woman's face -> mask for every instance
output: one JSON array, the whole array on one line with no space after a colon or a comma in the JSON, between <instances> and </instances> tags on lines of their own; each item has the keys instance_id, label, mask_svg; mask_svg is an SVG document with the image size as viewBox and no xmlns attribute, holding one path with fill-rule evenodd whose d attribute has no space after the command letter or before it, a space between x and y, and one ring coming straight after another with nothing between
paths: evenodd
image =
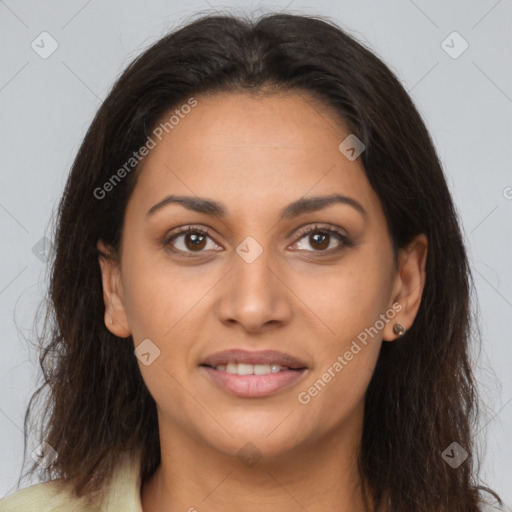
<instances>
[{"instance_id":1,"label":"woman's face","mask_svg":"<svg viewBox=\"0 0 512 512\"><path fill-rule=\"evenodd\" d=\"M399 266L394 263L391 241L381 205L365 175L360 158L348 159L338 146L351 133L319 103L305 94L252 96L236 92L196 97L197 103L150 150L126 209L120 263L102 259L107 327L119 337L132 334L142 376L158 407L161 436L183 435L230 455L250 449L268 457L286 456L296 449L332 438L357 439L361 432L364 398L383 340L394 340L393 325L398 321L408 328L414 320L422 290L425 248L421 238L399 254ZM178 234L178 230L190 227L190 233Z\"/></svg>"}]
</instances>

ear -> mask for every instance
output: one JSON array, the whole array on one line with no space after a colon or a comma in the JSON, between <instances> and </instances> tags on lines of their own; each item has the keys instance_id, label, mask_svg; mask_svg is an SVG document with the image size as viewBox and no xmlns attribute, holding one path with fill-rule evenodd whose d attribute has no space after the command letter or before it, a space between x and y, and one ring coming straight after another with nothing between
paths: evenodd
<instances>
[{"instance_id":1,"label":"ear","mask_svg":"<svg viewBox=\"0 0 512 512\"><path fill-rule=\"evenodd\" d=\"M397 314L392 321L386 324L383 333L383 339L386 341L392 341L399 337L393 330L394 325L398 323L402 325L406 331L412 326L420 305L426 278L426 263L428 243L426 236L423 234L419 234L404 248L399 250L398 255L398 270L394 279L392 295L393 308Z\"/></svg>"},{"instance_id":2,"label":"ear","mask_svg":"<svg viewBox=\"0 0 512 512\"><path fill-rule=\"evenodd\" d=\"M131 330L129 326L124 304L121 276L118 259L112 253L102 240L98 240L97 248L100 252L99 261L101 271L105 312L104 321L108 330L118 337L125 338L130 336Z\"/></svg>"}]
</instances>

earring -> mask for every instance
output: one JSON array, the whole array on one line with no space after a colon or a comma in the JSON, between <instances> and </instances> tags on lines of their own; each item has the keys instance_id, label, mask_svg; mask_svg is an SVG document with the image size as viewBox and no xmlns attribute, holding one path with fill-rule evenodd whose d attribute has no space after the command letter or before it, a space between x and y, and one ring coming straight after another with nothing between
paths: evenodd
<instances>
[{"instance_id":1,"label":"earring","mask_svg":"<svg viewBox=\"0 0 512 512\"><path fill-rule=\"evenodd\" d=\"M395 324L393 327L393 331L396 335L401 336L403 336L404 335L406 331L404 327L399 323L395 323Z\"/></svg>"},{"instance_id":2,"label":"earring","mask_svg":"<svg viewBox=\"0 0 512 512\"><path fill-rule=\"evenodd\" d=\"M109 317L109 324L112 325L113 325L114 322L113 321L111 317Z\"/></svg>"}]
</instances>

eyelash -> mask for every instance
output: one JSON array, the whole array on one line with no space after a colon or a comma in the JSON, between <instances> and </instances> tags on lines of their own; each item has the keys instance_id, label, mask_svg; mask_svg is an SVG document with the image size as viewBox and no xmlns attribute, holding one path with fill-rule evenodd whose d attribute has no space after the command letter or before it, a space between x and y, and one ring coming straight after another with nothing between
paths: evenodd
<instances>
[{"instance_id":1,"label":"eyelash","mask_svg":"<svg viewBox=\"0 0 512 512\"><path fill-rule=\"evenodd\" d=\"M336 237L341 242L339 246L333 249L318 251L305 251L308 252L315 252L322 257L332 255L339 252L346 247L351 247L354 245L345 234L333 227L327 227L315 225L314 226L300 231L298 241L311 234L316 232ZM173 242L179 237L191 233L198 234L209 237L210 239L214 240L209 231L204 228L199 228L191 226L188 226L183 228L179 228L169 236L164 239L163 244L164 247L170 247L172 242ZM175 253L180 253L186 257L196 257L193 251L185 251L173 249L169 249ZM205 251L198 251L197 254L199 254Z\"/></svg>"}]
</instances>

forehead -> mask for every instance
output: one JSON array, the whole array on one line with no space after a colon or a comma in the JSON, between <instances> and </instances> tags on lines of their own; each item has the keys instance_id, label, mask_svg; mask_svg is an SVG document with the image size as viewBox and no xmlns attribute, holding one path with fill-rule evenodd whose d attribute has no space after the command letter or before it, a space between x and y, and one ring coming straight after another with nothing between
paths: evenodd
<instances>
[{"instance_id":1,"label":"forehead","mask_svg":"<svg viewBox=\"0 0 512 512\"><path fill-rule=\"evenodd\" d=\"M339 150L340 143L350 134L344 122L326 105L306 93L289 92L261 95L238 93L219 93L194 97L197 105L183 111L179 117L175 116L172 128L168 125L139 168L140 175L131 202L133 207L148 209L167 194L184 194L221 199L226 203L231 202L236 210L259 206L266 209L273 206L277 209L286 203L308 194L317 195L336 192L348 195L358 195L358 201L368 203L368 208L377 199L367 180L360 158L350 162ZM161 127L178 108L178 104L159 121Z\"/></svg>"}]
</instances>

